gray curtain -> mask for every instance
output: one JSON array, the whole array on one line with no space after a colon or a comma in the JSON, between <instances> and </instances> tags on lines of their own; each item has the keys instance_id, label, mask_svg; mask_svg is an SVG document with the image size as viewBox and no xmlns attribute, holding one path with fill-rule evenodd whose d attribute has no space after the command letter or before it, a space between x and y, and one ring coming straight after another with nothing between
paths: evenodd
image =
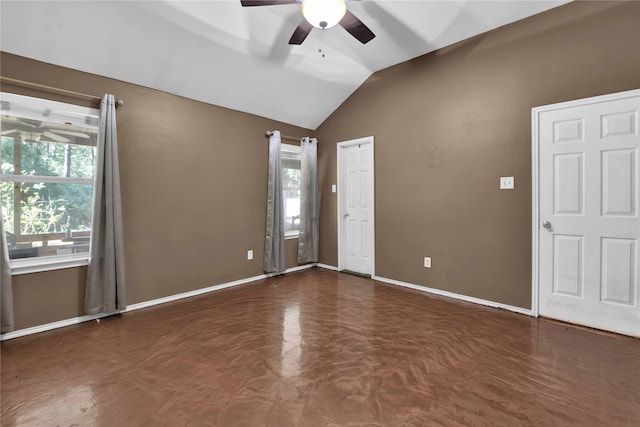
<instances>
[{"instance_id":1,"label":"gray curtain","mask_svg":"<svg viewBox=\"0 0 640 427\"><path fill-rule=\"evenodd\" d=\"M116 123L115 101L113 95L105 95L101 103L99 132L98 136L96 174L94 190L94 202L89 262L85 292L84 307L86 314L113 313L126 308L125 291L125 274L123 234Z\"/></svg>"},{"instance_id":2,"label":"gray curtain","mask_svg":"<svg viewBox=\"0 0 640 427\"><path fill-rule=\"evenodd\" d=\"M281 139L279 131L273 131L269 141L269 166L266 220L266 230L265 245L263 265L263 271L267 273L279 273L285 271L284 218L283 193L281 158Z\"/></svg>"},{"instance_id":3,"label":"gray curtain","mask_svg":"<svg viewBox=\"0 0 640 427\"><path fill-rule=\"evenodd\" d=\"M4 225L1 208L0 210L0 243L1 247L0 268L0 329L2 333L9 332L14 329L13 297L12 286L12 281L7 242L6 235L4 229Z\"/></svg>"},{"instance_id":4,"label":"gray curtain","mask_svg":"<svg viewBox=\"0 0 640 427\"><path fill-rule=\"evenodd\" d=\"M301 176L300 225L298 249L298 263L318 262L318 249L319 245L318 234L318 184L317 161L317 139L305 137L301 141Z\"/></svg>"}]
</instances>

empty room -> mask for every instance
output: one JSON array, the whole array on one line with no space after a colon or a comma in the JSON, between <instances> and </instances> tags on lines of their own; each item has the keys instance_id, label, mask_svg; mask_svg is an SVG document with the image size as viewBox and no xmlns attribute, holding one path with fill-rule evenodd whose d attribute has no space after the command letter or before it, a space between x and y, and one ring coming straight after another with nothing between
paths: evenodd
<instances>
[{"instance_id":1,"label":"empty room","mask_svg":"<svg viewBox=\"0 0 640 427\"><path fill-rule=\"evenodd\" d=\"M639 152L640 148L640 1L501 0L262 0L34 1L0 0L0 203L0 297L0 425L15 426L640 426Z\"/></svg>"}]
</instances>

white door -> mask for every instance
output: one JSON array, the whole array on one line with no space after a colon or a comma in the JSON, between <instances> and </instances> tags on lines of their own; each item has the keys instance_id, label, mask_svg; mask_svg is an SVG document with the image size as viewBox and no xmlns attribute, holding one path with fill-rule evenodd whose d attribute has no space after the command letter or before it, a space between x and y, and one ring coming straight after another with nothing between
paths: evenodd
<instances>
[{"instance_id":1,"label":"white door","mask_svg":"<svg viewBox=\"0 0 640 427\"><path fill-rule=\"evenodd\" d=\"M374 170L373 137L368 137L355 140L347 141L338 144L338 202L339 270L346 270L367 275L374 275Z\"/></svg>"},{"instance_id":2,"label":"white door","mask_svg":"<svg viewBox=\"0 0 640 427\"><path fill-rule=\"evenodd\" d=\"M534 109L534 148L536 132L539 146L539 214L537 228L539 243L538 261L539 265L539 315L634 336L640 336L640 329L638 239L640 235L640 223L638 215L638 171L640 91L632 91Z\"/></svg>"}]
</instances>

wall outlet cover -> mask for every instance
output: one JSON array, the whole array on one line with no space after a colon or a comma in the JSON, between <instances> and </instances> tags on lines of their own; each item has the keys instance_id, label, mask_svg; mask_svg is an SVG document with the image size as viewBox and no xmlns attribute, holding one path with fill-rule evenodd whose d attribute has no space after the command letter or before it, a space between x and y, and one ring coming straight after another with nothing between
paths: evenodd
<instances>
[{"instance_id":1,"label":"wall outlet cover","mask_svg":"<svg viewBox=\"0 0 640 427\"><path fill-rule=\"evenodd\" d=\"M515 182L514 177L500 177L500 189L514 189L514 184Z\"/></svg>"}]
</instances>

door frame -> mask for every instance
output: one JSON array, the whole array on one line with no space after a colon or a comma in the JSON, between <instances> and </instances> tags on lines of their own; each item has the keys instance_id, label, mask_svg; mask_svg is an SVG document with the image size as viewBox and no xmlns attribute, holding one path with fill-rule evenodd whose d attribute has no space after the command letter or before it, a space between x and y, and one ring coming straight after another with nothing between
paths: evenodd
<instances>
[{"instance_id":1,"label":"door frame","mask_svg":"<svg viewBox=\"0 0 640 427\"><path fill-rule=\"evenodd\" d=\"M616 93L597 96L557 103L532 108L532 295L531 310L532 316L539 317L539 293L540 279L539 275L540 259L539 249L540 239L540 218L541 218L539 205L540 201L540 187L539 183L540 173L540 157L539 153L540 141L539 127L540 119L540 115L545 112L561 109L584 106L604 102L624 99L632 97L640 96L640 89L635 89Z\"/></svg>"},{"instance_id":2,"label":"door frame","mask_svg":"<svg viewBox=\"0 0 640 427\"><path fill-rule=\"evenodd\" d=\"M343 207L342 196L344 192L345 183L342 174L345 158L343 154L344 149L355 145L370 144L371 148L370 153L370 161L371 169L370 178L368 183L371 191L371 199L372 209L370 210L371 230L370 248L371 260L371 278L375 276L375 175L374 136L369 136L351 140L343 141L337 143L337 200L338 244L338 271L344 270L343 253L343 240L342 242L343 230L342 211Z\"/></svg>"}]
</instances>

